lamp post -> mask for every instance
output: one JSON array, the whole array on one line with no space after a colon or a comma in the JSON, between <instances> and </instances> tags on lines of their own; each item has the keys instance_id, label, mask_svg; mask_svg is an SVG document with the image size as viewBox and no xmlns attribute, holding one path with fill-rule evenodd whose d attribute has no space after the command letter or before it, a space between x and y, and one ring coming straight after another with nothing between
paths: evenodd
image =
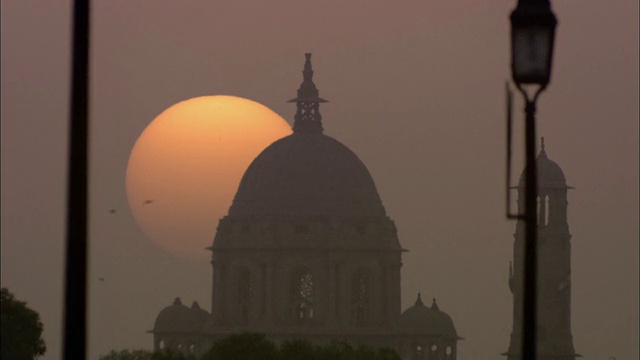
<instances>
[{"instance_id":1,"label":"lamp post","mask_svg":"<svg viewBox=\"0 0 640 360\"><path fill-rule=\"evenodd\" d=\"M518 90L522 93L525 100L525 153L526 159L525 182L525 228L524 287L522 355L522 360L535 360L536 356L537 252L537 177L535 153L536 126L535 121L536 102L538 97L548 84L550 79L555 30L557 23L556 18L551 9L549 0L518 0L517 8L511 13L511 58L512 76Z\"/></svg>"},{"instance_id":2,"label":"lamp post","mask_svg":"<svg viewBox=\"0 0 640 360\"><path fill-rule=\"evenodd\" d=\"M63 360L86 360L87 294L87 241L88 223L87 219L88 205L88 140L89 126L88 122L89 62L90 0L74 0L73 7L72 71L70 105L69 164L67 198L67 227L65 283L64 323Z\"/></svg>"}]
</instances>

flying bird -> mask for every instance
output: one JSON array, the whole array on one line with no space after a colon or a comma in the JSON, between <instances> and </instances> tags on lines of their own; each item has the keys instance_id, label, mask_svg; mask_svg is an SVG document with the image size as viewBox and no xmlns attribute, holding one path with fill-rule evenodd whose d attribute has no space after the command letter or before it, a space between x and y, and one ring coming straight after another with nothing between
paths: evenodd
<instances>
[{"instance_id":1,"label":"flying bird","mask_svg":"<svg viewBox=\"0 0 640 360\"><path fill-rule=\"evenodd\" d=\"M98 279L98 280L103 282L104 280L105 279L101 277L101 278Z\"/></svg>"},{"instance_id":2,"label":"flying bird","mask_svg":"<svg viewBox=\"0 0 640 360\"><path fill-rule=\"evenodd\" d=\"M113 214L117 211L114 209L110 209L110 213Z\"/></svg>"},{"instance_id":3,"label":"flying bird","mask_svg":"<svg viewBox=\"0 0 640 360\"><path fill-rule=\"evenodd\" d=\"M143 203L146 205L153 203L153 200L147 200Z\"/></svg>"}]
</instances>

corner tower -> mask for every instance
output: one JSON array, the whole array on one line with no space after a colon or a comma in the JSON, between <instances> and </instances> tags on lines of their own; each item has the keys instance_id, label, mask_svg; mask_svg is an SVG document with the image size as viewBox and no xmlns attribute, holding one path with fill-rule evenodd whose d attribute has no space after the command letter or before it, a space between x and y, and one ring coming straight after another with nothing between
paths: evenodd
<instances>
[{"instance_id":1,"label":"corner tower","mask_svg":"<svg viewBox=\"0 0 640 360\"><path fill-rule=\"evenodd\" d=\"M547 157L543 137L540 152L536 160L538 175L537 213L538 245L537 358L548 360L572 360L579 356L575 353L571 328L571 236L567 219L567 191L572 188L567 185L563 171L556 163ZM519 360L522 346L522 320L525 225L524 220L518 220L515 233L513 266L509 267L509 286L513 295L513 325L509 349L506 354L509 360ZM525 188L525 177L523 172L518 187L518 206L520 214L525 212L524 196Z\"/></svg>"}]
</instances>

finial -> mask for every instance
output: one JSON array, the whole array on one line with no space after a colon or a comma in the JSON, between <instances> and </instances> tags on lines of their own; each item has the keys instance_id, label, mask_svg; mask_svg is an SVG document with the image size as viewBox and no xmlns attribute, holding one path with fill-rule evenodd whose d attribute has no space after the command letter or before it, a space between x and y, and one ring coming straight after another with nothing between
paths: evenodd
<instances>
[{"instance_id":1,"label":"finial","mask_svg":"<svg viewBox=\"0 0 640 360\"><path fill-rule=\"evenodd\" d=\"M200 309L199 305L197 301L194 301L191 308L194 309Z\"/></svg>"},{"instance_id":2,"label":"finial","mask_svg":"<svg viewBox=\"0 0 640 360\"><path fill-rule=\"evenodd\" d=\"M544 158L548 158L547 157L545 150L545 146L544 137L541 137L541 149L539 154L538 157Z\"/></svg>"},{"instance_id":3,"label":"finial","mask_svg":"<svg viewBox=\"0 0 640 360\"><path fill-rule=\"evenodd\" d=\"M182 303L179 297L176 297L174 301L173 305L182 305Z\"/></svg>"},{"instance_id":4,"label":"finial","mask_svg":"<svg viewBox=\"0 0 640 360\"><path fill-rule=\"evenodd\" d=\"M321 133L323 130L321 120L322 118L319 112L319 104L328 101L319 97L319 92L313 80L313 73L311 61L311 53L305 53L305 62L303 72L303 80L297 92L297 97L288 101L297 103L297 109L293 128L294 132Z\"/></svg>"},{"instance_id":5,"label":"finial","mask_svg":"<svg viewBox=\"0 0 640 360\"><path fill-rule=\"evenodd\" d=\"M431 308L433 310L439 310L439 308L436 302L436 298L434 296Z\"/></svg>"},{"instance_id":6,"label":"finial","mask_svg":"<svg viewBox=\"0 0 640 360\"><path fill-rule=\"evenodd\" d=\"M418 293L417 299L415 303L415 306L424 306L424 305L421 299L421 295L422 294Z\"/></svg>"},{"instance_id":7,"label":"finial","mask_svg":"<svg viewBox=\"0 0 640 360\"><path fill-rule=\"evenodd\" d=\"M303 73L303 77L304 81L310 81L312 82L313 72L311 62L311 53L305 53L305 61ZM315 88L315 84L311 83L314 85Z\"/></svg>"}]
</instances>

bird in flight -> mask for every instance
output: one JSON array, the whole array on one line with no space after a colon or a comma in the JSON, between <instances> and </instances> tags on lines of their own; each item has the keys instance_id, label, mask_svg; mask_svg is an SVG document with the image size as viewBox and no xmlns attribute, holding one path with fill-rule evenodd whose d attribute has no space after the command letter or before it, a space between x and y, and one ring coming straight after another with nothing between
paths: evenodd
<instances>
[{"instance_id":1,"label":"bird in flight","mask_svg":"<svg viewBox=\"0 0 640 360\"><path fill-rule=\"evenodd\" d=\"M117 211L115 209L111 209L110 212L112 214L113 214Z\"/></svg>"},{"instance_id":2,"label":"bird in flight","mask_svg":"<svg viewBox=\"0 0 640 360\"><path fill-rule=\"evenodd\" d=\"M104 280L105 279L101 277L101 278L98 279L98 280L103 282Z\"/></svg>"},{"instance_id":3,"label":"bird in flight","mask_svg":"<svg viewBox=\"0 0 640 360\"><path fill-rule=\"evenodd\" d=\"M147 200L143 203L146 205L153 203L153 200Z\"/></svg>"}]
</instances>

